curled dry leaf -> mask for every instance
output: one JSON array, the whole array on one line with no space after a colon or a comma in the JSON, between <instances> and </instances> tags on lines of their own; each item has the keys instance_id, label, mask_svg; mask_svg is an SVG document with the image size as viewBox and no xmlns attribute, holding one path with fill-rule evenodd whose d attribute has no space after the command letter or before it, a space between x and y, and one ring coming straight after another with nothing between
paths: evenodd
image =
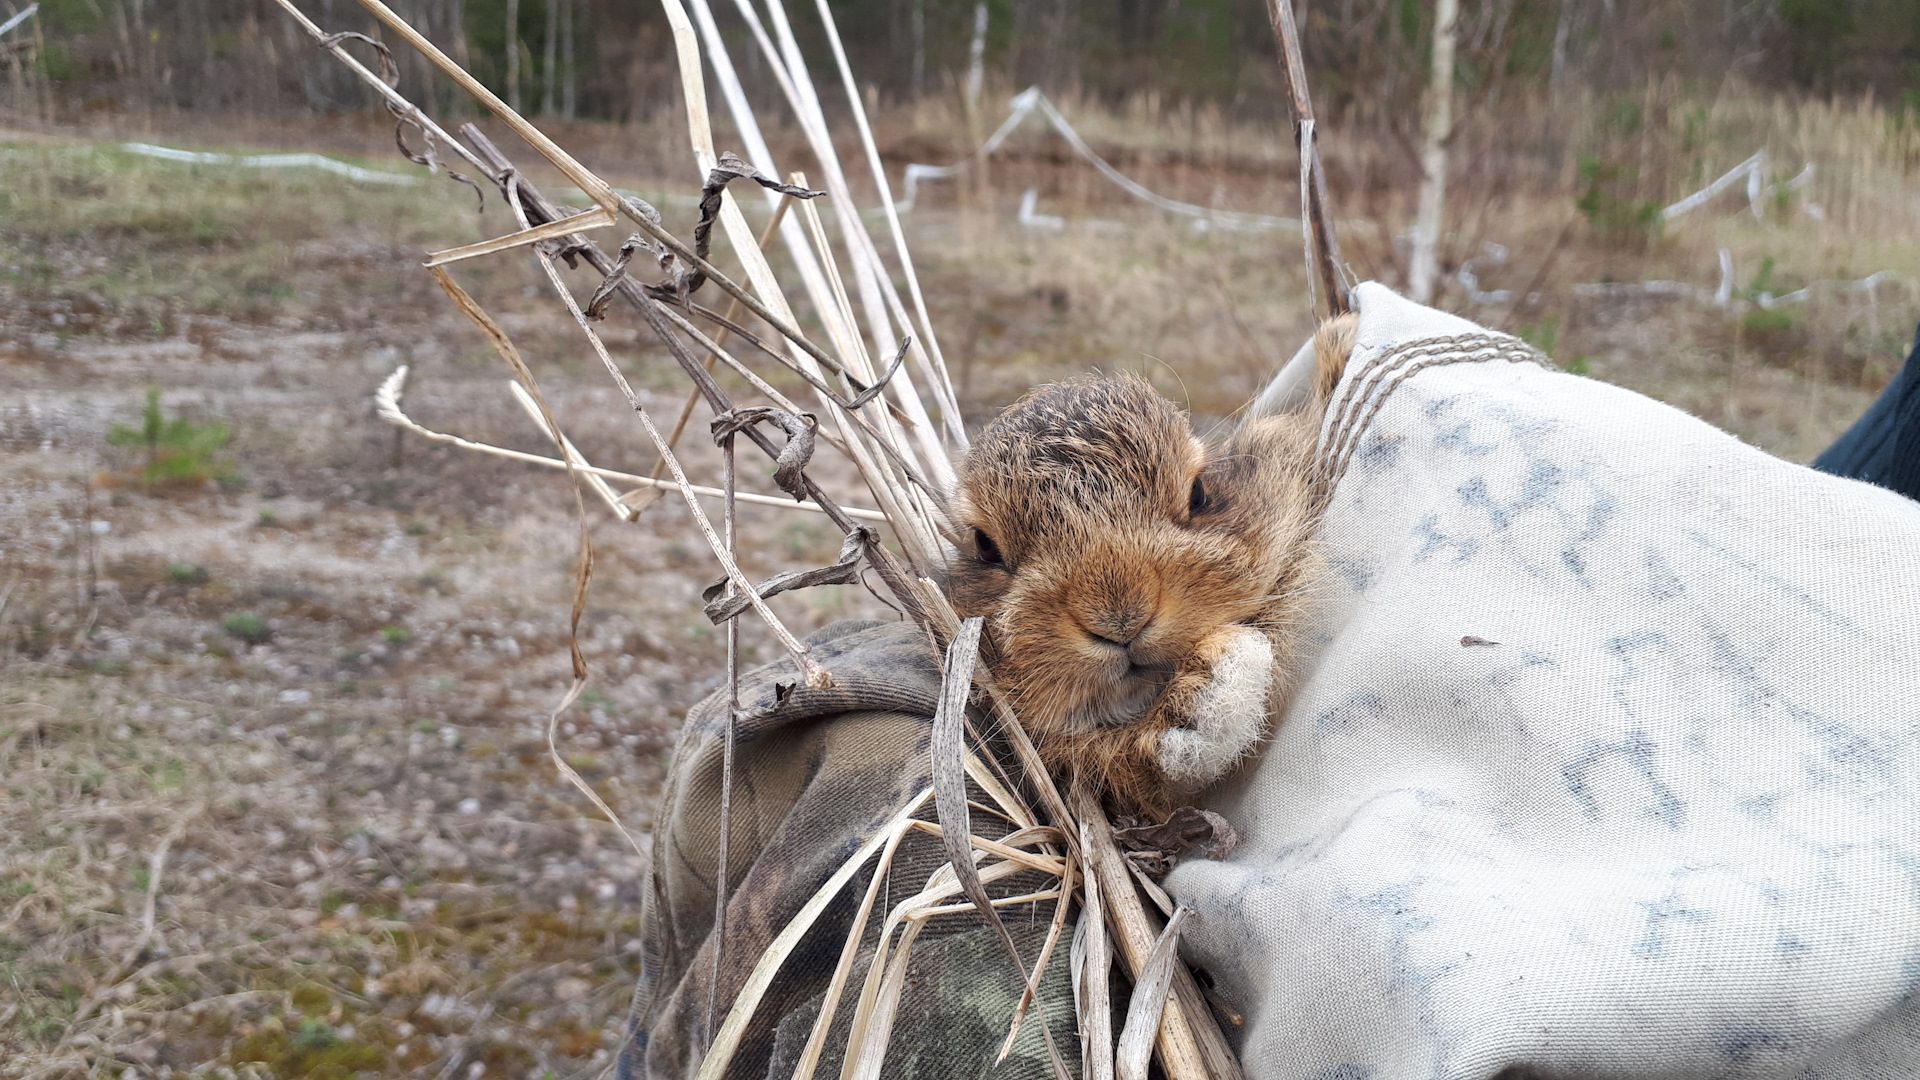
<instances>
[{"instance_id":1,"label":"curled dry leaf","mask_svg":"<svg viewBox=\"0 0 1920 1080\"><path fill-rule=\"evenodd\" d=\"M1156 882L1164 879L1171 869L1186 858L1223 859L1238 846L1237 834L1225 818L1214 812L1186 806L1175 811L1164 823L1136 825L1114 829L1115 840L1133 863Z\"/></svg>"},{"instance_id":2,"label":"curled dry leaf","mask_svg":"<svg viewBox=\"0 0 1920 1080\"><path fill-rule=\"evenodd\" d=\"M869 541L861 534L873 531L862 526L847 534L840 549L838 560L829 566L778 574L756 586L755 591L763 599L794 589L830 584L851 584L858 579L861 558ZM702 599L707 603L703 613L717 626L736 616L748 608L750 601L742 594L724 595L729 580L723 579L703 590Z\"/></svg>"},{"instance_id":3,"label":"curled dry leaf","mask_svg":"<svg viewBox=\"0 0 1920 1080\"><path fill-rule=\"evenodd\" d=\"M715 417L710 424L716 442L737 433L753 424L765 421L772 421L788 435L788 442L776 457L774 479L779 487L801 501L808 496L803 471L810 461L814 450L817 420L811 413L796 414L768 406L755 406L733 410Z\"/></svg>"},{"instance_id":4,"label":"curled dry leaf","mask_svg":"<svg viewBox=\"0 0 1920 1080\"><path fill-rule=\"evenodd\" d=\"M631 234L620 248L618 258L611 269L607 271L600 285L596 287L584 309L586 317L592 321L604 320L607 305L626 277L626 269L634 253L643 247L653 247L637 234Z\"/></svg>"},{"instance_id":5,"label":"curled dry leaf","mask_svg":"<svg viewBox=\"0 0 1920 1080\"><path fill-rule=\"evenodd\" d=\"M857 410L878 396L899 370L907 355L912 341L911 335L902 340L901 348L885 373L871 385L859 388L857 394L845 403L849 411ZM860 383L851 379L858 388Z\"/></svg>"},{"instance_id":6,"label":"curled dry leaf","mask_svg":"<svg viewBox=\"0 0 1920 1080\"><path fill-rule=\"evenodd\" d=\"M712 227L718 218L726 185L736 179L750 179L764 188L797 198L812 199L826 194L826 192L783 183L762 173L730 152L725 152L720 155L703 188L699 207L700 215L693 231L694 249L702 261L709 257ZM680 283L680 292L684 295L697 291L705 282L705 275L697 265L690 269Z\"/></svg>"}]
</instances>

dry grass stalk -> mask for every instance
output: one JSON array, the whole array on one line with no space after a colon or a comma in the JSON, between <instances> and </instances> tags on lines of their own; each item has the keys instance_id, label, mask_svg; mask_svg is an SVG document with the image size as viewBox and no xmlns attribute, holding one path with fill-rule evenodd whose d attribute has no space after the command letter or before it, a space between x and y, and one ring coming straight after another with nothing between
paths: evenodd
<instances>
[{"instance_id":1,"label":"dry grass stalk","mask_svg":"<svg viewBox=\"0 0 1920 1080\"><path fill-rule=\"evenodd\" d=\"M1065 925L1074 889L1078 879L1077 863L1066 861L1060 885L1054 894L1058 899L1047 937L1034 966L1034 973L1023 992L996 1062L1004 1061L1012 1050L1027 1012L1036 998L1038 981L1048 966Z\"/></svg>"},{"instance_id":2,"label":"dry grass stalk","mask_svg":"<svg viewBox=\"0 0 1920 1080\"><path fill-rule=\"evenodd\" d=\"M999 918L966 849L971 831L965 785L963 720L973 688L973 678L984 620L977 617L966 620L948 647L941 699L934 720L931 743L936 805L949 855L949 865L963 890L995 932L1017 970L1025 974L1024 963L1011 936ZM1026 1005L1035 992L1057 933L1057 925L1039 961L1027 980L1000 1058L1010 1049ZM1059 1080L1065 1080L1065 1069L1043 1014L1040 1019L1050 1061ZM1070 864L1063 874L1063 890L1071 886Z\"/></svg>"},{"instance_id":3,"label":"dry grass stalk","mask_svg":"<svg viewBox=\"0 0 1920 1080\"><path fill-rule=\"evenodd\" d=\"M375 395L376 410L381 419L427 439L473 451L531 464L565 470L568 461L473 441L427 428L414 421L400 408L400 396L410 369L402 364L381 385ZM637 484L651 491L679 490L674 482L581 463L575 466L581 474ZM820 514L826 513L818 505L750 492L736 492L736 499L756 504ZM841 507L842 513L853 519L880 522L887 520L880 511L853 507ZM726 493L722 489L701 485L688 485L693 494L723 499ZM619 513L631 508L632 499L621 495Z\"/></svg>"},{"instance_id":4,"label":"dry grass stalk","mask_svg":"<svg viewBox=\"0 0 1920 1080\"><path fill-rule=\"evenodd\" d=\"M762 954L735 999L727 1017L713 1038L695 1080L719 1080L724 1076L744 1030L787 957L845 885L874 854L884 848L894 850L905 833L919 824L913 817L934 794L929 787L911 799L887 825L859 847L812 896Z\"/></svg>"},{"instance_id":5,"label":"dry grass stalk","mask_svg":"<svg viewBox=\"0 0 1920 1080\"><path fill-rule=\"evenodd\" d=\"M1178 962L1176 948L1181 925L1191 912L1179 908L1173 914L1147 958L1134 989L1116 1053L1116 1080L1146 1080L1155 1031L1168 1004L1174 970Z\"/></svg>"},{"instance_id":6,"label":"dry grass stalk","mask_svg":"<svg viewBox=\"0 0 1920 1080\"><path fill-rule=\"evenodd\" d=\"M414 124L428 136L453 149L484 175L494 178L494 173L483 162L455 140L428 116L397 91L394 85L367 68L343 47L348 35L329 35L310 20L289 0L275 0L312 38L377 92L397 118ZM387 55L382 47L383 60Z\"/></svg>"},{"instance_id":7,"label":"dry grass stalk","mask_svg":"<svg viewBox=\"0 0 1920 1080\"><path fill-rule=\"evenodd\" d=\"M824 996L820 1013L798 1060L793 1080L810 1080L813 1076L861 945L874 903L888 879L888 872L900 844L911 830L939 834L939 827L919 821L892 835L882 851L865 895L852 920L840 958ZM1033 829L1025 807L997 782L977 756L970 753L966 757L967 775L995 800L996 807L981 809L1000 814L1025 830ZM973 838L976 848L1018 859L1025 855L1007 845L1020 838L1017 834L996 843ZM1051 872L1053 863L1029 864L1028 868ZM1034 833L1043 840L1048 834Z\"/></svg>"},{"instance_id":8,"label":"dry grass stalk","mask_svg":"<svg viewBox=\"0 0 1920 1080\"><path fill-rule=\"evenodd\" d=\"M943 905L939 902L964 894L965 890L949 861L934 872L921 892L897 904L880 930L881 947L871 965L850 1030L849 1055L842 1072L843 1078L874 1076L884 1061L893 1020L904 988L907 959L914 941L929 918L979 911L978 904ZM1045 844L1060 837L1056 829L1025 829L998 842L967 836L971 849L1004 856L1001 861L976 868L981 883L991 883L1021 872L1036 870L1066 879L1070 864L1056 857L1037 857L1010 847L1014 844ZM1035 894L991 899L988 909L997 915L997 907L1022 905L1059 896L1060 890L1054 889ZM933 823L915 822L909 827L949 840L954 834ZM904 927L899 944L888 951L894 930ZM971 868L971 856L962 859Z\"/></svg>"},{"instance_id":9,"label":"dry grass stalk","mask_svg":"<svg viewBox=\"0 0 1920 1080\"><path fill-rule=\"evenodd\" d=\"M1078 945L1084 940L1084 949L1076 976L1083 1030L1083 1065L1088 1080L1115 1080L1115 1067L1109 984L1111 961L1105 932L1104 907L1098 873L1083 874L1082 898L1085 913ZM1092 848L1088 822L1079 825L1082 851Z\"/></svg>"},{"instance_id":10,"label":"dry grass stalk","mask_svg":"<svg viewBox=\"0 0 1920 1080\"><path fill-rule=\"evenodd\" d=\"M848 431L845 410L835 409L830 402L823 402L854 453L854 461L884 511L888 512L908 556L922 572L944 565L944 552L936 539L935 523L924 515L924 506L914 515L901 506L889 477L880 470L869 446ZM785 316L776 316L743 293L735 293L746 307L775 327L794 346L820 362L828 359L795 331L790 306L764 255L756 247L748 248L750 233L736 203L724 196L719 216L757 291ZM691 22L679 0L663 0L663 7L672 25L693 149L702 173L709 175L717 162L706 105L703 69ZM834 335L843 362L852 359L858 341L840 321L838 308L826 299L812 279L807 282L815 309ZM848 199L843 208L843 224L857 231L858 219ZM902 492L910 506L912 493ZM807 361L795 353L804 368ZM871 372L864 372L866 381L871 381ZM677 242L662 238L671 247ZM836 370L848 370L844 362ZM910 393L910 381L902 386ZM800 261L803 270L811 263Z\"/></svg>"},{"instance_id":11,"label":"dry grass stalk","mask_svg":"<svg viewBox=\"0 0 1920 1080\"><path fill-rule=\"evenodd\" d=\"M1329 318L1353 310L1334 226L1314 128L1315 120L1297 28L1290 0L1267 0L1267 9L1281 55L1295 126L1295 133L1301 161L1303 220L1313 256L1312 262L1326 294Z\"/></svg>"},{"instance_id":12,"label":"dry grass stalk","mask_svg":"<svg viewBox=\"0 0 1920 1080\"><path fill-rule=\"evenodd\" d=\"M896 249L921 317L916 331L870 237L858 222L824 118L781 6L770 7L782 45L776 50L751 3L737 4L755 36L826 177L856 271L856 280L876 345L893 337L885 329L890 315L901 335L913 338L912 353L928 387L942 407L946 433L956 446L965 447L966 440L935 338L903 239L896 233ZM694 0L713 53L715 75L719 77L735 121L762 167L771 171L771 161L704 0ZM849 317L823 295L828 285L796 231L786 237L812 301L839 340L858 336ZM942 484L951 480L942 450L916 390L909 386L900 400L919 439L928 450L929 465ZM852 104L857 115L864 116L858 98ZM872 167L878 168L877 156L869 156Z\"/></svg>"},{"instance_id":13,"label":"dry grass stalk","mask_svg":"<svg viewBox=\"0 0 1920 1080\"><path fill-rule=\"evenodd\" d=\"M1088 833L1092 845L1085 850L1089 878L1097 878L1104 897L1137 896L1123 856L1107 831L1098 826L1104 819L1097 796L1080 783L1072 789L1076 808L1085 820L1095 823ZM1209 1069L1193 1027L1186 1017L1185 1002L1178 999L1168 1002L1159 1018L1159 1046L1164 1067L1174 1080L1223 1075ZM1130 907L1116 902L1109 913L1123 954L1137 981L1143 977L1160 933L1138 902Z\"/></svg>"},{"instance_id":14,"label":"dry grass stalk","mask_svg":"<svg viewBox=\"0 0 1920 1080\"><path fill-rule=\"evenodd\" d=\"M729 544L716 535L710 521L688 488L689 482L682 467L609 352L601 338L567 287L551 255L543 249L535 248L536 257L568 312L582 331L634 411L657 451L668 464L696 523L721 564L731 585L744 590L755 608L794 660L808 686L822 689L830 684L830 676L807 655L808 650L765 605L734 560ZM513 200L517 215L525 222L524 210Z\"/></svg>"},{"instance_id":15,"label":"dry grass stalk","mask_svg":"<svg viewBox=\"0 0 1920 1080\"><path fill-rule=\"evenodd\" d=\"M573 473L586 483L617 516L630 520L634 513L600 476L587 470L591 465L570 440L562 434L559 444L565 455L566 462L571 464ZM544 425L539 405L517 380L507 383L510 393L537 424Z\"/></svg>"},{"instance_id":16,"label":"dry grass stalk","mask_svg":"<svg viewBox=\"0 0 1920 1080\"><path fill-rule=\"evenodd\" d=\"M114 968L93 987L68 1023L59 1045L54 1052L55 1056L68 1049L82 1025L134 972L154 935L158 900L170 849L184 835L187 828L198 815L197 811L179 814L149 856L147 886L138 935Z\"/></svg>"},{"instance_id":17,"label":"dry grass stalk","mask_svg":"<svg viewBox=\"0 0 1920 1080\"><path fill-rule=\"evenodd\" d=\"M943 412L947 417L947 429L957 445L964 448L967 440L944 361L899 219L861 95L858 91L829 4L824 0L816 0L816 6L833 53L876 189L924 337L925 349L915 355L922 358L927 383L940 395ZM883 274L880 279L888 286L888 297L895 309L895 318L905 321L905 313L899 310L899 300L890 280ZM876 252L871 257L876 269L881 265Z\"/></svg>"},{"instance_id":18,"label":"dry grass stalk","mask_svg":"<svg viewBox=\"0 0 1920 1080\"><path fill-rule=\"evenodd\" d=\"M730 853L736 734L740 714L739 681L739 624L737 618L728 618L726 629L726 674L728 690L728 718L723 740L721 810L716 865L715 911L712 934L716 946L713 951L704 1027L710 1038L715 1026L719 987L724 963L730 876ZM735 482L736 478L735 438L732 432L719 437L723 455L723 487L725 491L725 541L728 561L737 563ZM734 581L730 578L725 584L724 599L729 602L737 595ZM670 446L663 451L661 460L665 462L672 451ZM759 592L749 587L750 594Z\"/></svg>"}]
</instances>

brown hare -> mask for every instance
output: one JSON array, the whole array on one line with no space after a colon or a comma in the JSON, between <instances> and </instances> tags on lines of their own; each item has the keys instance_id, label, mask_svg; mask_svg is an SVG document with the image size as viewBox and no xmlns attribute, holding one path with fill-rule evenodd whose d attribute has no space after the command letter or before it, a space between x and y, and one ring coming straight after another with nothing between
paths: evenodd
<instances>
[{"instance_id":1,"label":"brown hare","mask_svg":"<svg viewBox=\"0 0 1920 1080\"><path fill-rule=\"evenodd\" d=\"M1187 416L1142 380L1124 377L1081 377L1035 389L990 422L962 464L953 515L964 535L946 585L959 614L986 618L986 657L1050 768L1063 775L1077 772L1104 788L1123 809L1164 815L1175 797L1220 778L1266 734L1269 718L1283 701L1318 565L1310 541L1316 522L1313 472L1321 419L1353 343L1354 318L1326 322L1316 337L1312 400L1302 410L1250 419L1216 445L1196 439Z\"/></svg>"}]
</instances>

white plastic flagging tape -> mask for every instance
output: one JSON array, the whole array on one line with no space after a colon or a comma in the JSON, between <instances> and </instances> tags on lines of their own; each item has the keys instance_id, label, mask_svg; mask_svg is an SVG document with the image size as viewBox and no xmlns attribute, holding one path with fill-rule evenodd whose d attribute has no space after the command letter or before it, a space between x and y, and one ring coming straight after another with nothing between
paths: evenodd
<instances>
[{"instance_id":1,"label":"white plastic flagging tape","mask_svg":"<svg viewBox=\"0 0 1920 1080\"><path fill-rule=\"evenodd\" d=\"M1195 228L1218 227L1239 230L1300 229L1299 219L1214 209L1174 200L1156 193L1128 177L1095 153L1048 98L1035 85L1012 98L1008 117L972 156L950 165L909 164L904 173L902 198L895 203L896 210L903 213L913 210L920 180L951 180L978 162L997 152L1009 136L1037 110L1057 134L1079 155L1095 167L1101 174L1132 197L1169 212L1196 218ZM1023 198L1021 222L1031 227L1058 228L1059 218L1035 213L1036 192L1029 191Z\"/></svg>"},{"instance_id":2,"label":"white plastic flagging tape","mask_svg":"<svg viewBox=\"0 0 1920 1080\"><path fill-rule=\"evenodd\" d=\"M34 3L7 20L0 24L0 36L4 35L36 14L39 8L39 3Z\"/></svg>"},{"instance_id":3,"label":"white plastic flagging tape","mask_svg":"<svg viewBox=\"0 0 1920 1080\"><path fill-rule=\"evenodd\" d=\"M135 142L122 144L121 149L131 153L159 159L186 163L271 168L308 167L322 170L362 182L405 186L420 183L419 177L366 169L320 155L309 153L254 155L235 155L188 151Z\"/></svg>"}]
</instances>

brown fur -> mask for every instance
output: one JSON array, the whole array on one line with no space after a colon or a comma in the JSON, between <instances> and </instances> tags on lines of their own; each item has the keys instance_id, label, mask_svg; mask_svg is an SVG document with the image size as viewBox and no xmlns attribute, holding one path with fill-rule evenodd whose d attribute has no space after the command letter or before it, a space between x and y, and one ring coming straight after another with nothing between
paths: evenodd
<instances>
[{"instance_id":1,"label":"brown fur","mask_svg":"<svg viewBox=\"0 0 1920 1080\"><path fill-rule=\"evenodd\" d=\"M1352 345L1353 318L1325 323L1316 339L1315 404L1299 413L1252 420L1214 447L1198 441L1184 413L1137 378L1080 378L1035 389L990 423L963 463L953 519L962 524L961 551L946 585L960 615L987 617L987 659L1052 770L1089 776L1125 808L1164 814L1171 794L1157 758L1160 733L1190 723L1193 707L1232 631L1250 625L1268 633L1279 661L1272 704L1283 697L1314 571L1312 472L1320 420ZM1196 478L1205 490L1199 513L1191 512Z\"/></svg>"}]
</instances>

